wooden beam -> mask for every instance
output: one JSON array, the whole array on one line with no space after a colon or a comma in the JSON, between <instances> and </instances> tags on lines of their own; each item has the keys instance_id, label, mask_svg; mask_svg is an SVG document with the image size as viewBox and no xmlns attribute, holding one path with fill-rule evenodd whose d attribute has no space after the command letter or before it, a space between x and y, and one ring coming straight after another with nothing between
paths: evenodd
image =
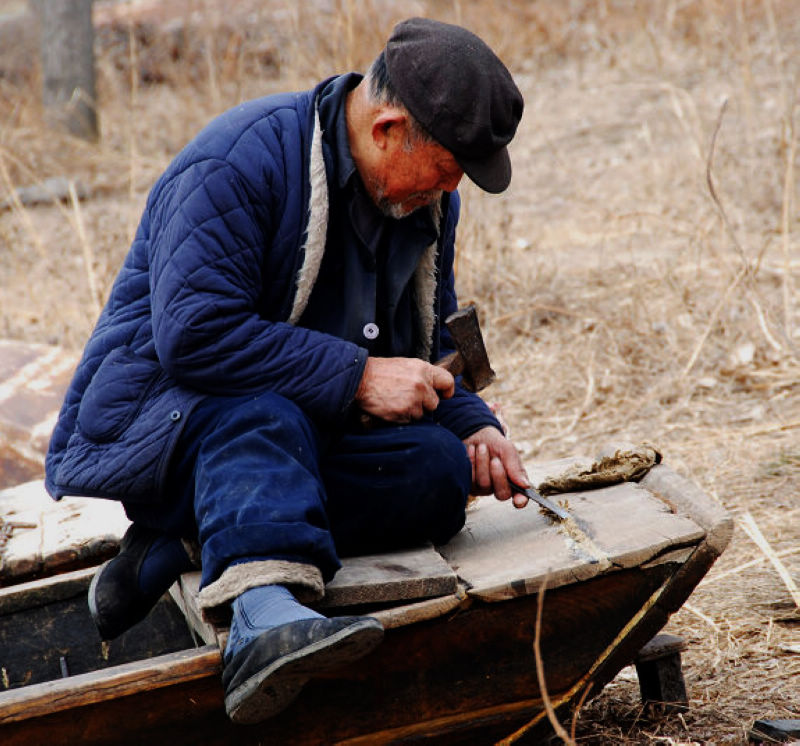
<instances>
[{"instance_id":1,"label":"wooden beam","mask_svg":"<svg viewBox=\"0 0 800 746\"><path fill-rule=\"evenodd\" d=\"M379 620L386 630L430 620L452 613L459 609L463 610L469 607L472 601L462 587L455 594L422 601L416 603L369 612L369 615Z\"/></svg>"},{"instance_id":2,"label":"wooden beam","mask_svg":"<svg viewBox=\"0 0 800 746\"><path fill-rule=\"evenodd\" d=\"M14 613L34 606L39 606L72 597L86 592L97 568L91 567L39 580L31 581L0 589L0 616Z\"/></svg>"},{"instance_id":3,"label":"wooden beam","mask_svg":"<svg viewBox=\"0 0 800 746\"><path fill-rule=\"evenodd\" d=\"M381 554L342 558L342 567L331 582L325 586L325 595L319 607L326 608L421 599L453 594L457 590L458 582L456 574L438 552L430 545L407 550L400 550Z\"/></svg>"},{"instance_id":4,"label":"wooden beam","mask_svg":"<svg viewBox=\"0 0 800 746\"><path fill-rule=\"evenodd\" d=\"M681 664L681 652L687 648L682 637L668 634L659 634L649 641L638 653L635 662L642 703L660 713L687 712L689 703Z\"/></svg>"},{"instance_id":5,"label":"wooden beam","mask_svg":"<svg viewBox=\"0 0 800 746\"><path fill-rule=\"evenodd\" d=\"M183 651L121 665L103 670L11 690L0 694L0 725L20 720L30 719L60 711L150 691L218 674L221 670L221 656L216 646L205 646L198 649Z\"/></svg>"}]
</instances>

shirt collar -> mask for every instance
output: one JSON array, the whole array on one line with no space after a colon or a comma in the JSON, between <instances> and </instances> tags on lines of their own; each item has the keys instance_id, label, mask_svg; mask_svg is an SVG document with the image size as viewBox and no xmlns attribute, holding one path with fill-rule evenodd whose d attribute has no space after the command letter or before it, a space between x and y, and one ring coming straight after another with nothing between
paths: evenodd
<instances>
[{"instance_id":1,"label":"shirt collar","mask_svg":"<svg viewBox=\"0 0 800 746\"><path fill-rule=\"evenodd\" d=\"M336 185L342 190L352 180L353 194L360 193L360 208L366 212L374 212L375 216L382 216L364 189L351 153L348 136L345 105L347 94L363 80L363 75L356 73L348 73L334 78L321 90L319 97L319 113L324 139L327 143L332 157L333 172ZM412 226L429 234L435 240L437 229L429 209L420 209L400 221L408 228ZM371 233L377 229L372 220L367 223L354 220L362 232Z\"/></svg>"},{"instance_id":2,"label":"shirt collar","mask_svg":"<svg viewBox=\"0 0 800 746\"><path fill-rule=\"evenodd\" d=\"M333 159L334 171L337 185L341 188L345 186L356 172L356 166L351 154L349 142L346 115L346 102L347 94L361 82L363 75L356 73L349 73L335 78L322 90L319 99L319 109L320 121L323 131L323 137L328 143Z\"/></svg>"}]
</instances>

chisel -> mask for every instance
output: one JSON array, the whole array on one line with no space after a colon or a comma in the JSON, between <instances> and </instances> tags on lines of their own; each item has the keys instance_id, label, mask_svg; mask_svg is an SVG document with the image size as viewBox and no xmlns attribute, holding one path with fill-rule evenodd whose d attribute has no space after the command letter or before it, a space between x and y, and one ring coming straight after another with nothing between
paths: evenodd
<instances>
[{"instance_id":1,"label":"chisel","mask_svg":"<svg viewBox=\"0 0 800 746\"><path fill-rule=\"evenodd\" d=\"M534 488L525 488L508 479L509 483L513 490L524 495L538 504L542 507L549 511L561 520L570 518L569 513L555 503L539 494Z\"/></svg>"}]
</instances>

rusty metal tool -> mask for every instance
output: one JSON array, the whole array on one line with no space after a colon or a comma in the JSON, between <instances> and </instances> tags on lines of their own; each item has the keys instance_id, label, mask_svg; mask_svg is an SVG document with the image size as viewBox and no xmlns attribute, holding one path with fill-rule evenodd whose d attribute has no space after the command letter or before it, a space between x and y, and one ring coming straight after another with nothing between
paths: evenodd
<instances>
[{"instance_id":1,"label":"rusty metal tool","mask_svg":"<svg viewBox=\"0 0 800 746\"><path fill-rule=\"evenodd\" d=\"M479 325L475 305L470 305L448 316L445 322L457 350L439 361L435 364L443 367L454 375L461 375L463 386L473 392L483 389L495 380L495 373L490 365ZM509 483L515 491L521 493L547 510L560 520L570 519L569 513L531 488L524 488L509 479Z\"/></svg>"},{"instance_id":2,"label":"rusty metal tool","mask_svg":"<svg viewBox=\"0 0 800 746\"><path fill-rule=\"evenodd\" d=\"M493 382L495 374L490 364L478 321L475 305L470 305L447 316L445 323L457 350L439 360L436 365L444 368L454 375L462 375L462 385L468 390L474 392L481 390Z\"/></svg>"},{"instance_id":3,"label":"rusty metal tool","mask_svg":"<svg viewBox=\"0 0 800 746\"><path fill-rule=\"evenodd\" d=\"M495 380L495 373L491 367L480 329L475 306L470 305L449 315L445 322L457 351L447 355L436 362L436 366L446 369L454 376L461 375L463 387L472 392L480 391ZM371 428L376 420L370 414L362 413L360 419L362 426L366 429Z\"/></svg>"},{"instance_id":4,"label":"rusty metal tool","mask_svg":"<svg viewBox=\"0 0 800 746\"><path fill-rule=\"evenodd\" d=\"M569 513L552 501L544 497L532 488L525 488L515 483L509 477L508 481L513 490L524 495L553 514L562 521L570 518Z\"/></svg>"}]
</instances>

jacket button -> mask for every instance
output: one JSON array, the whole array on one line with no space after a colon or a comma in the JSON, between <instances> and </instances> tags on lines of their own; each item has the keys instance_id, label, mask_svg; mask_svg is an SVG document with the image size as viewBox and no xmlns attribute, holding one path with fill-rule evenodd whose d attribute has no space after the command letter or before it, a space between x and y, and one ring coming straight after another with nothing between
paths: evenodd
<instances>
[{"instance_id":1,"label":"jacket button","mask_svg":"<svg viewBox=\"0 0 800 746\"><path fill-rule=\"evenodd\" d=\"M178 421L181 417L181 412L178 410L174 410L169 415L170 419L174 422Z\"/></svg>"},{"instance_id":2,"label":"jacket button","mask_svg":"<svg viewBox=\"0 0 800 746\"><path fill-rule=\"evenodd\" d=\"M373 340L377 338L379 334L379 327L374 323L367 323L363 328L363 334L365 338L369 340Z\"/></svg>"}]
</instances>

